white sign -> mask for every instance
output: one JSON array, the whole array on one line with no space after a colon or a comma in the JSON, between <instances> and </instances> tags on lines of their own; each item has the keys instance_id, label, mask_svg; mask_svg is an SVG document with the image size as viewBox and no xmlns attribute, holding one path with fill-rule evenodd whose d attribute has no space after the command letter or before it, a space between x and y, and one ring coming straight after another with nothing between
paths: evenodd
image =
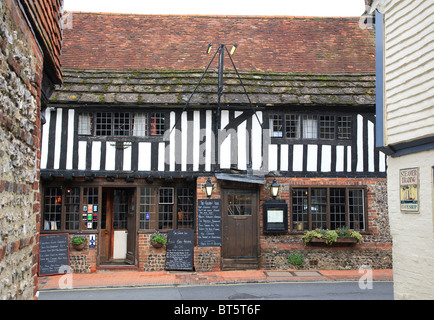
<instances>
[{"instance_id":1,"label":"white sign","mask_svg":"<svg viewBox=\"0 0 434 320\"><path fill-rule=\"evenodd\" d=\"M268 210L267 213L268 223L283 223L284 221L284 214L283 210Z\"/></svg>"}]
</instances>

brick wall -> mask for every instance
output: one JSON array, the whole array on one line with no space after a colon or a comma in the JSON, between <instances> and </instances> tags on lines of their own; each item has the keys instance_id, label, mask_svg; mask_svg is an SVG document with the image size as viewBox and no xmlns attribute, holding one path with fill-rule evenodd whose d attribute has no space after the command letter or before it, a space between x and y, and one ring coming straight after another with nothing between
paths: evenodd
<instances>
[{"instance_id":1,"label":"brick wall","mask_svg":"<svg viewBox=\"0 0 434 320\"><path fill-rule=\"evenodd\" d=\"M392 239L390 234L387 203L387 187L386 178L275 178L281 186L281 191L278 197L290 204L290 187L317 186L355 187L366 186L367 198L367 220L368 232L363 233L363 243L355 245L332 246L326 245L315 246L305 245L301 238L303 233L293 232L289 234L275 235L266 235L262 234L263 227L262 204L271 198L268 188L274 178L268 178L266 185L261 188L260 210L261 214L260 220L261 266L266 269L287 269L292 267L287 260L288 255L294 253L301 253L304 257L304 268L309 269L357 269L362 265L367 265L378 269L392 268ZM291 215L288 222L291 223Z\"/></svg>"},{"instance_id":2,"label":"brick wall","mask_svg":"<svg viewBox=\"0 0 434 320\"><path fill-rule=\"evenodd\" d=\"M40 116L42 81L44 66L43 55L37 42L16 0L6 0L0 2L0 15L2 19L0 31L0 190L0 299L33 299L37 290L39 216L41 207L41 201L39 191L39 181L41 124Z\"/></svg>"},{"instance_id":3,"label":"brick wall","mask_svg":"<svg viewBox=\"0 0 434 320\"><path fill-rule=\"evenodd\" d=\"M138 244L139 248L138 252L139 256L139 270L144 271L160 271L165 270L166 256L166 251L165 247L159 248L155 248L150 244L150 240L151 234L139 234L138 239Z\"/></svg>"},{"instance_id":4,"label":"brick wall","mask_svg":"<svg viewBox=\"0 0 434 320\"><path fill-rule=\"evenodd\" d=\"M96 236L96 246L91 248L89 246L89 235L86 236L87 240L85 247L81 250L77 250L73 247L72 243L72 239L77 235L71 233L69 236L69 255L71 272L76 273L87 273L96 271L98 242L99 238Z\"/></svg>"}]
</instances>

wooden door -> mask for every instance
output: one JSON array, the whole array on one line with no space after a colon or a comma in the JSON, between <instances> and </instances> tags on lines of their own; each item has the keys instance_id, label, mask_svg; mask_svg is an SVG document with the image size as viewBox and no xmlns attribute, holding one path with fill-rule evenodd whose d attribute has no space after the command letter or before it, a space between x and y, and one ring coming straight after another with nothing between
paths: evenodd
<instances>
[{"instance_id":1,"label":"wooden door","mask_svg":"<svg viewBox=\"0 0 434 320\"><path fill-rule=\"evenodd\" d=\"M99 255L100 255L100 264L109 263L122 263L135 264L135 259L136 243L137 239L136 220L135 189L125 188L103 188L101 228L100 238L101 240ZM124 241L126 233L126 245Z\"/></svg>"},{"instance_id":2,"label":"wooden door","mask_svg":"<svg viewBox=\"0 0 434 320\"><path fill-rule=\"evenodd\" d=\"M100 242L100 252L99 250L100 258L100 263L105 263L110 261L112 254L112 232L113 210L113 190L109 189L104 189L102 195L102 212L101 219Z\"/></svg>"},{"instance_id":3,"label":"wooden door","mask_svg":"<svg viewBox=\"0 0 434 320\"><path fill-rule=\"evenodd\" d=\"M128 197L128 203L127 226L128 233L127 240L127 246L126 263L133 265L135 264L135 254L137 237L136 222L136 214L135 197L134 190L130 190Z\"/></svg>"},{"instance_id":4,"label":"wooden door","mask_svg":"<svg viewBox=\"0 0 434 320\"><path fill-rule=\"evenodd\" d=\"M254 269L258 268L258 257L259 253L258 242L258 216L257 191L247 191L232 189L223 190L222 213L223 227L222 260L222 269Z\"/></svg>"}]
</instances>

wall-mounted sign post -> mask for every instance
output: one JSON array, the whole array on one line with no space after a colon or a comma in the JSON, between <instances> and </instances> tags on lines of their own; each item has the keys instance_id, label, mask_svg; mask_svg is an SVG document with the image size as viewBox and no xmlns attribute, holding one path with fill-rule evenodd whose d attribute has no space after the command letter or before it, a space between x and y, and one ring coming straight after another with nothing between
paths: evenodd
<instances>
[{"instance_id":1,"label":"wall-mounted sign post","mask_svg":"<svg viewBox=\"0 0 434 320\"><path fill-rule=\"evenodd\" d=\"M263 228L264 233L288 233L288 209L286 201L282 200L269 200L264 203L263 208Z\"/></svg>"}]
</instances>

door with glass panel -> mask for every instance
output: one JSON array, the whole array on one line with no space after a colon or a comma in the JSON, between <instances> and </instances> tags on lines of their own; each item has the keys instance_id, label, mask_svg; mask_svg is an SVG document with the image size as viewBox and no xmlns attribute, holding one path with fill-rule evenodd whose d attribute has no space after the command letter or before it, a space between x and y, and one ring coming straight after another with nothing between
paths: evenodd
<instances>
[{"instance_id":1,"label":"door with glass panel","mask_svg":"<svg viewBox=\"0 0 434 320\"><path fill-rule=\"evenodd\" d=\"M102 219L101 230L100 263L120 263L135 264L135 259L136 237L137 232L136 228L135 199L135 189L129 188L118 189L108 188L103 188L103 195Z\"/></svg>"},{"instance_id":2,"label":"door with glass panel","mask_svg":"<svg viewBox=\"0 0 434 320\"><path fill-rule=\"evenodd\" d=\"M258 241L258 216L257 191L226 189L223 193L222 209L223 229L222 258L222 269L253 269L258 268L258 258L259 254Z\"/></svg>"}]
</instances>

